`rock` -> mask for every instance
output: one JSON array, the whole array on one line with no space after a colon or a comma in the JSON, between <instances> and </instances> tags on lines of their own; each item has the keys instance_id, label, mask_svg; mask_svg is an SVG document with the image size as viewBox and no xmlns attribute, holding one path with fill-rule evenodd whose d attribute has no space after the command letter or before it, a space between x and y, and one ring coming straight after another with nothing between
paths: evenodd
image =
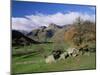
<instances>
[{"instance_id":1,"label":"rock","mask_svg":"<svg viewBox=\"0 0 100 75\"><path fill-rule=\"evenodd\" d=\"M67 52L65 52L61 54L59 60L64 60L69 56Z\"/></svg>"},{"instance_id":2,"label":"rock","mask_svg":"<svg viewBox=\"0 0 100 75\"><path fill-rule=\"evenodd\" d=\"M52 53L55 59L59 59L59 58L63 51L59 49L57 50L53 50L53 52Z\"/></svg>"},{"instance_id":3,"label":"rock","mask_svg":"<svg viewBox=\"0 0 100 75\"><path fill-rule=\"evenodd\" d=\"M53 55L49 55L45 60L45 62L50 64L56 62L56 60L55 60Z\"/></svg>"},{"instance_id":4,"label":"rock","mask_svg":"<svg viewBox=\"0 0 100 75\"><path fill-rule=\"evenodd\" d=\"M67 51L68 55L71 56L75 57L76 56L79 54L79 50L75 48L68 48Z\"/></svg>"}]
</instances>

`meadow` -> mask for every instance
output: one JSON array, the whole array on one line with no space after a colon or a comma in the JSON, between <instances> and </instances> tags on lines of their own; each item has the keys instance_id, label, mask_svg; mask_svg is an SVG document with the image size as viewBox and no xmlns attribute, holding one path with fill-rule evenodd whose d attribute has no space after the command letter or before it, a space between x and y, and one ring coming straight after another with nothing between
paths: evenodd
<instances>
[{"instance_id":1,"label":"meadow","mask_svg":"<svg viewBox=\"0 0 100 75\"><path fill-rule=\"evenodd\" d=\"M81 55L74 57L68 57L68 58L64 60L60 60L60 62L58 59L56 63L53 63L49 64L45 63L45 56L50 55L55 46L53 45L55 44L49 43L47 44L37 44L39 45L33 44L29 46L19 47L13 47L12 50L12 74L31 73L47 72L61 71L65 71L80 70L84 70L95 69L96 67L96 54L95 52L91 52L89 56L85 55ZM63 44L63 48L65 51L68 47L67 45Z\"/></svg>"}]
</instances>

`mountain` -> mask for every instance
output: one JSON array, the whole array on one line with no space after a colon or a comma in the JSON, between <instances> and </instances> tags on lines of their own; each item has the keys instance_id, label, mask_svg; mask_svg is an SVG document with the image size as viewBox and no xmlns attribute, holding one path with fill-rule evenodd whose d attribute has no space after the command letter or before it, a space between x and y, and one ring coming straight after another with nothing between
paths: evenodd
<instances>
[{"instance_id":1,"label":"mountain","mask_svg":"<svg viewBox=\"0 0 100 75\"><path fill-rule=\"evenodd\" d=\"M60 44L62 43L60 42L66 43L70 45L77 45L75 46L86 44L93 45L91 44L95 45L96 39L96 27L95 23L89 22L90 21L85 21L78 25L78 23L76 23L69 25L65 25L61 26L51 23L48 27L44 26L41 26L40 28L32 30L32 31L28 33L26 32L22 32L14 30L12 30L12 34L13 44L26 44L35 43L33 44L48 42L54 42Z\"/></svg>"},{"instance_id":2,"label":"mountain","mask_svg":"<svg viewBox=\"0 0 100 75\"><path fill-rule=\"evenodd\" d=\"M38 44L39 42L32 39L28 37L22 33L16 30L12 30L12 45L28 45L32 43Z\"/></svg>"},{"instance_id":3,"label":"mountain","mask_svg":"<svg viewBox=\"0 0 100 75\"><path fill-rule=\"evenodd\" d=\"M62 26L59 26L55 24L51 23L48 27L42 26L39 28L34 30L27 34L27 36L31 38L40 42L47 42L54 36L56 32L63 28Z\"/></svg>"},{"instance_id":4,"label":"mountain","mask_svg":"<svg viewBox=\"0 0 100 75\"><path fill-rule=\"evenodd\" d=\"M45 29L47 30L51 30L51 29L56 31L63 28L63 26L60 26L52 23Z\"/></svg>"},{"instance_id":5,"label":"mountain","mask_svg":"<svg viewBox=\"0 0 100 75\"><path fill-rule=\"evenodd\" d=\"M63 25L65 26L61 26L63 27L57 31L56 32L52 38L50 39L54 42L62 42L60 41L64 42L65 41L64 38L65 32L69 31L69 29L73 26L71 25Z\"/></svg>"},{"instance_id":6,"label":"mountain","mask_svg":"<svg viewBox=\"0 0 100 75\"><path fill-rule=\"evenodd\" d=\"M20 30L16 30L18 31L25 35L27 35L29 32L30 31Z\"/></svg>"}]
</instances>

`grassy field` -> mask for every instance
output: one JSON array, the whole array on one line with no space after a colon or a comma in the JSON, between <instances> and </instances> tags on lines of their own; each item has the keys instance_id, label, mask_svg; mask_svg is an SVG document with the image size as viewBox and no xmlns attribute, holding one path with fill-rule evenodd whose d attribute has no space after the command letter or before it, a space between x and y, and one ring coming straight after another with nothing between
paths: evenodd
<instances>
[{"instance_id":1,"label":"grassy field","mask_svg":"<svg viewBox=\"0 0 100 75\"><path fill-rule=\"evenodd\" d=\"M46 65L45 60L44 56L46 55L49 55L51 51L53 48L52 44L46 44L36 45L32 44L34 45L28 46L17 48L13 47L13 49L12 54L13 52L12 61L12 72L13 74L18 73L29 73L44 72L59 71L63 71L76 70L91 69L95 69L96 67L96 61L95 63L96 58L95 55L96 57L95 53L91 53L90 56L82 55L75 57L69 57L65 60L61 60L56 62L57 63L47 64ZM66 48L68 47L63 47Z\"/></svg>"}]
</instances>

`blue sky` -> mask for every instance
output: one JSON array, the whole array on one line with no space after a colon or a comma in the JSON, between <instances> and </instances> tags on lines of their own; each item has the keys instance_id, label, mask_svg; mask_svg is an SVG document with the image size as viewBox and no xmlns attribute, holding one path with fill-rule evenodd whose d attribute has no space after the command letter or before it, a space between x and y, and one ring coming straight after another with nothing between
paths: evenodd
<instances>
[{"instance_id":1,"label":"blue sky","mask_svg":"<svg viewBox=\"0 0 100 75\"><path fill-rule=\"evenodd\" d=\"M48 26L51 24L49 23L54 23L54 24L62 26L62 25L66 25L74 23L74 21L77 19L75 18L81 17L81 19L85 20L83 21L88 20L94 22L95 22L95 6L80 5L66 4L49 3L33 2L17 1L12 1L12 29L21 30L31 31L32 30L38 28L42 26Z\"/></svg>"},{"instance_id":2,"label":"blue sky","mask_svg":"<svg viewBox=\"0 0 100 75\"><path fill-rule=\"evenodd\" d=\"M50 3L44 3L36 2L32 2L18 1L12 1L12 16L15 17L22 17L26 15L37 14L37 13L48 14L54 14L58 12L65 13L70 12L68 11L73 12L78 12L91 14L95 14L95 7L93 6L79 5L65 4Z\"/></svg>"}]
</instances>

